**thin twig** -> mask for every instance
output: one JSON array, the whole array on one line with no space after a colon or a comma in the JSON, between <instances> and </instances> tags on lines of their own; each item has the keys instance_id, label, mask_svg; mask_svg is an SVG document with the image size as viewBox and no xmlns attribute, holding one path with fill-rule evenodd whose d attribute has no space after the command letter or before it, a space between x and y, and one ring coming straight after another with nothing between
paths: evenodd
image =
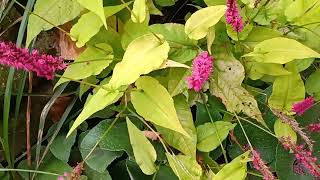
<instances>
[{"instance_id":1,"label":"thin twig","mask_svg":"<svg viewBox=\"0 0 320 180\"><path fill-rule=\"evenodd\" d=\"M27 154L27 162L29 167L31 167L32 163L31 158L31 151L30 134L30 127L31 109L31 98L32 97L28 96L27 101L26 122L26 136ZM28 93L32 93L32 73L29 72L28 77Z\"/></svg>"}]
</instances>

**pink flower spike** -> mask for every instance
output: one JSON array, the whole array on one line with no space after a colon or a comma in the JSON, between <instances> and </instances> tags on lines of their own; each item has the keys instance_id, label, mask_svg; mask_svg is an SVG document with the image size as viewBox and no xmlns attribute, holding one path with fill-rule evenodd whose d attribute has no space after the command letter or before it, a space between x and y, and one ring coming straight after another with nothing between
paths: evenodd
<instances>
[{"instance_id":1,"label":"pink flower spike","mask_svg":"<svg viewBox=\"0 0 320 180\"><path fill-rule=\"evenodd\" d=\"M37 51L35 50L30 53L29 54L28 49L20 48L16 47L16 45L12 43L5 43L0 41L0 64L13 67L17 69L22 69L26 71L33 72L35 72L39 77L43 77L49 80L53 78L56 71L65 69L67 67L66 66L63 62L62 58L56 57L54 57L50 55L41 54Z\"/></svg>"},{"instance_id":2,"label":"pink flower spike","mask_svg":"<svg viewBox=\"0 0 320 180\"><path fill-rule=\"evenodd\" d=\"M264 176L264 180L274 180L276 179L273 174L270 170L270 169L261 158L259 153L255 150L254 149L251 153L251 155L253 166L256 170L260 171L260 173Z\"/></svg>"},{"instance_id":3,"label":"pink flower spike","mask_svg":"<svg viewBox=\"0 0 320 180\"><path fill-rule=\"evenodd\" d=\"M232 25L234 31L239 32L243 31L244 25L241 15L240 15L238 7L237 2L236 0L227 0L226 20L226 23Z\"/></svg>"},{"instance_id":4,"label":"pink flower spike","mask_svg":"<svg viewBox=\"0 0 320 180\"><path fill-rule=\"evenodd\" d=\"M58 176L57 180L65 180L64 176Z\"/></svg>"},{"instance_id":5,"label":"pink flower spike","mask_svg":"<svg viewBox=\"0 0 320 180\"><path fill-rule=\"evenodd\" d=\"M294 103L292 109L292 111L296 113L300 116L304 114L305 111L309 109L313 106L315 101L313 97L309 97L297 103Z\"/></svg>"},{"instance_id":6,"label":"pink flower spike","mask_svg":"<svg viewBox=\"0 0 320 180\"><path fill-rule=\"evenodd\" d=\"M320 123L312 123L314 124L309 124L306 128L307 130L311 132L318 133L320 132Z\"/></svg>"},{"instance_id":7,"label":"pink flower spike","mask_svg":"<svg viewBox=\"0 0 320 180\"><path fill-rule=\"evenodd\" d=\"M202 87L209 78L212 72L213 68L213 57L209 55L210 54L206 51L205 51L201 53L194 59L192 67L192 75L186 78L186 79L188 83L189 89L193 89L197 92L199 92L202 88Z\"/></svg>"}]
</instances>

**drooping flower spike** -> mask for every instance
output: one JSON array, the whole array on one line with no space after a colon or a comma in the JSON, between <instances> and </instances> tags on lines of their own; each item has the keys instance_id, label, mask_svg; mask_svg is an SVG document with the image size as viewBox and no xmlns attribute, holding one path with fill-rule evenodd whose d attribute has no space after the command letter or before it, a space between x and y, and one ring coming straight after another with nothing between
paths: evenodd
<instances>
[{"instance_id":1,"label":"drooping flower spike","mask_svg":"<svg viewBox=\"0 0 320 180\"><path fill-rule=\"evenodd\" d=\"M296 113L300 116L304 114L304 112L311 108L314 105L315 101L313 97L309 97L297 103L293 104L292 111Z\"/></svg>"},{"instance_id":2,"label":"drooping flower spike","mask_svg":"<svg viewBox=\"0 0 320 180\"><path fill-rule=\"evenodd\" d=\"M8 43L2 42L0 40L0 64L7 66L13 67L17 69L20 69L31 72L35 72L39 77L43 77L49 80L53 79L55 71L66 69L66 65L63 63L63 59L58 57L54 57L50 55L42 54L40 54L37 50L33 50L30 54L28 51L28 49L15 47L17 46L16 45L12 43Z\"/></svg>"},{"instance_id":3,"label":"drooping flower spike","mask_svg":"<svg viewBox=\"0 0 320 180\"><path fill-rule=\"evenodd\" d=\"M226 20L226 23L232 25L234 31L239 32L241 32L243 30L244 26L243 20L239 12L238 5L236 0L227 0Z\"/></svg>"},{"instance_id":4,"label":"drooping flower spike","mask_svg":"<svg viewBox=\"0 0 320 180\"><path fill-rule=\"evenodd\" d=\"M209 55L210 54L206 51L205 51L201 53L194 59L192 67L192 75L186 78L189 88L189 89L193 89L197 92L199 92L202 88L205 83L209 78L213 70L213 57Z\"/></svg>"},{"instance_id":5,"label":"drooping flower spike","mask_svg":"<svg viewBox=\"0 0 320 180\"><path fill-rule=\"evenodd\" d=\"M257 150L252 150L251 155L253 166L256 170L257 170L262 174L264 178L262 179L267 180L274 180L276 179L273 174L270 170L270 169L265 163L262 159L260 155L261 154L256 151Z\"/></svg>"},{"instance_id":6,"label":"drooping flower spike","mask_svg":"<svg viewBox=\"0 0 320 180\"><path fill-rule=\"evenodd\" d=\"M310 132L319 133L320 131L320 123L312 123L314 124L310 124L305 128Z\"/></svg>"}]
</instances>

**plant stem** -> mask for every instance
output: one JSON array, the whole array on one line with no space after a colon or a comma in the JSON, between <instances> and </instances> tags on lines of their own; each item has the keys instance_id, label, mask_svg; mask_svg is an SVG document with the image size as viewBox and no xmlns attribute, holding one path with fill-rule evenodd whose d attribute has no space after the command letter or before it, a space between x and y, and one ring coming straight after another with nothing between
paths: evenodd
<instances>
[{"instance_id":1,"label":"plant stem","mask_svg":"<svg viewBox=\"0 0 320 180\"><path fill-rule=\"evenodd\" d=\"M253 151L253 147L243 127L243 126L236 113L234 111L234 116L235 116L241 128L248 143L250 147L251 151Z\"/></svg>"},{"instance_id":2,"label":"plant stem","mask_svg":"<svg viewBox=\"0 0 320 180\"><path fill-rule=\"evenodd\" d=\"M29 168L30 168L32 164L31 157L31 151L30 134L30 127L31 109L31 98L32 97L28 96L27 101L26 122L26 136L27 154L27 161ZM32 93L32 74L33 73L29 72L28 77L28 93Z\"/></svg>"}]
</instances>

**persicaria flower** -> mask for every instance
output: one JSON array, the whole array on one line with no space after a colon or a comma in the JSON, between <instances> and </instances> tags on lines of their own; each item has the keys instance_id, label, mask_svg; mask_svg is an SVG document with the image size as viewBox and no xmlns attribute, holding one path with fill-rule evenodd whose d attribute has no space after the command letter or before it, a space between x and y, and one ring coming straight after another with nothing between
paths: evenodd
<instances>
[{"instance_id":1,"label":"persicaria flower","mask_svg":"<svg viewBox=\"0 0 320 180\"><path fill-rule=\"evenodd\" d=\"M305 111L309 109L313 106L315 101L313 97L309 97L297 103L293 104L292 111L296 113L300 116L304 114Z\"/></svg>"},{"instance_id":2,"label":"persicaria flower","mask_svg":"<svg viewBox=\"0 0 320 180\"><path fill-rule=\"evenodd\" d=\"M306 128L308 131L317 133L320 132L320 123L312 123L314 124L309 124Z\"/></svg>"},{"instance_id":3,"label":"persicaria flower","mask_svg":"<svg viewBox=\"0 0 320 180\"><path fill-rule=\"evenodd\" d=\"M202 87L209 78L212 72L213 68L213 57L209 55L210 54L206 51L205 51L201 53L194 59L192 67L192 75L186 78L186 79L188 83L189 89L193 89L197 92L199 92L202 88Z\"/></svg>"},{"instance_id":4,"label":"persicaria flower","mask_svg":"<svg viewBox=\"0 0 320 180\"><path fill-rule=\"evenodd\" d=\"M40 54L37 50L33 50L30 54L28 51L28 49L24 48L20 48L16 47L13 43L8 43L0 42L0 64L13 67L17 69L24 69L22 70L34 72L40 77L43 77L49 80L53 78L56 71L65 69L67 67L66 66L63 62L62 58L44 54Z\"/></svg>"},{"instance_id":5,"label":"persicaria flower","mask_svg":"<svg viewBox=\"0 0 320 180\"><path fill-rule=\"evenodd\" d=\"M259 153L255 150L253 150L251 151L251 155L253 166L256 170L257 170L264 176L264 180L274 180L276 179L273 174L270 170L270 169L261 158Z\"/></svg>"},{"instance_id":6,"label":"persicaria flower","mask_svg":"<svg viewBox=\"0 0 320 180\"><path fill-rule=\"evenodd\" d=\"M226 20L227 24L233 25L232 26L234 31L239 32L241 32L243 30L244 26L244 24L241 16L239 12L238 6L236 0L227 0Z\"/></svg>"},{"instance_id":7,"label":"persicaria flower","mask_svg":"<svg viewBox=\"0 0 320 180\"><path fill-rule=\"evenodd\" d=\"M317 160L317 158L313 157L311 151L304 149L304 146L302 145L297 145L294 143L292 141L290 137L283 137L280 139L280 143L281 141L283 147L287 150L291 150L294 154L297 161L307 169L311 175L317 178L319 178L320 176L320 166L316 164Z\"/></svg>"}]
</instances>

